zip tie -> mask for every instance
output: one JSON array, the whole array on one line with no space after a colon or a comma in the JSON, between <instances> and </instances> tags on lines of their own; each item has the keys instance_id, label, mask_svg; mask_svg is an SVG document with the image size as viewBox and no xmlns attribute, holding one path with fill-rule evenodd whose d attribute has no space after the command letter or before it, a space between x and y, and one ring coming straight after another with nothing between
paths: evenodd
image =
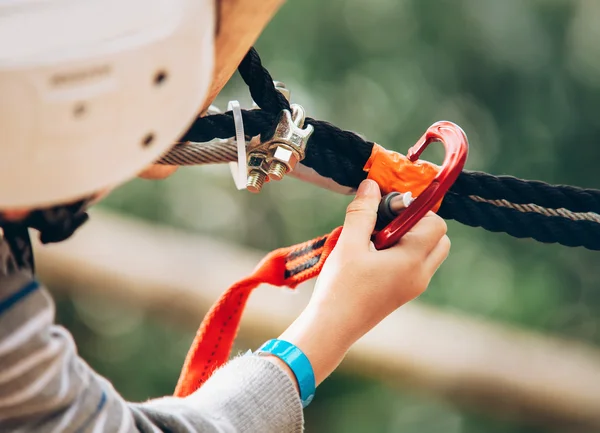
<instances>
[{"instance_id":1,"label":"zip tie","mask_svg":"<svg viewBox=\"0 0 600 433\"><path fill-rule=\"evenodd\" d=\"M228 102L227 110L232 111L236 133L235 137L237 145L237 149L238 161L229 163L230 168L234 182L238 190L246 189L247 177L247 160L245 135L241 108L238 100Z\"/></svg>"}]
</instances>

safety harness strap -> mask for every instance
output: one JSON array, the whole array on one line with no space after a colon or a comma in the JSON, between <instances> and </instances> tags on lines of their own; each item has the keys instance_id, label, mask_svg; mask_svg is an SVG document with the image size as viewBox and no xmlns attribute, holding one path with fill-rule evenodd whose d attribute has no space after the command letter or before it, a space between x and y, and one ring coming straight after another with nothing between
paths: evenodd
<instances>
[{"instance_id":1,"label":"safety harness strap","mask_svg":"<svg viewBox=\"0 0 600 433\"><path fill-rule=\"evenodd\" d=\"M335 246L342 230L339 226L329 234L303 243L273 251L264 258L251 275L233 284L212 307L202 322L188 353L174 394L181 397L191 394L209 378L213 372L228 361L233 343L238 331L241 318L249 296L253 290L261 284L269 284L274 286L294 288L303 282L313 278L319 274L327 258Z\"/></svg>"}]
</instances>

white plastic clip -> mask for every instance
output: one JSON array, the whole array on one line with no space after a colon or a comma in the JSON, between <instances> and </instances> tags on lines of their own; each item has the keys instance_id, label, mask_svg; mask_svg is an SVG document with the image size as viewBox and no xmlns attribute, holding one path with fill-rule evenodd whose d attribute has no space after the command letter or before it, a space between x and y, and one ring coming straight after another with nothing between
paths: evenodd
<instances>
[{"instance_id":1,"label":"white plastic clip","mask_svg":"<svg viewBox=\"0 0 600 433\"><path fill-rule=\"evenodd\" d=\"M238 190L246 189L247 177L248 176L247 169L247 160L245 134L241 109L239 101L229 101L227 109L232 111L236 133L235 138L237 145L237 149L238 161L229 163L233 179Z\"/></svg>"}]
</instances>

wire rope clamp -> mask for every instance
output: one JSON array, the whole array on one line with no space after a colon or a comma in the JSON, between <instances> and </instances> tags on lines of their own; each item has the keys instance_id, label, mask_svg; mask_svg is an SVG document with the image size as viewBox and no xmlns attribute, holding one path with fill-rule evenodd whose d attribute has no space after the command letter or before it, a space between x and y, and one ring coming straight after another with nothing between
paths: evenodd
<instances>
[{"instance_id":1,"label":"wire rope clamp","mask_svg":"<svg viewBox=\"0 0 600 433\"><path fill-rule=\"evenodd\" d=\"M305 151L307 143L314 130L313 125L308 125L304 128L305 116L305 112L302 106L295 104L291 104L292 112L287 110L283 110L274 134L268 143L270 160L269 174L269 178L275 180L281 180L287 172L293 171L299 161L303 160L305 156Z\"/></svg>"},{"instance_id":2,"label":"wire rope clamp","mask_svg":"<svg viewBox=\"0 0 600 433\"><path fill-rule=\"evenodd\" d=\"M445 157L441 169L428 186L385 227L373 236L373 243L378 250L389 248L397 243L415 224L441 201L448 190L456 180L463 169L468 155L468 140L463 130L457 125L448 121L440 121L429 127L426 132L414 146L410 148L407 154L408 160L413 163L417 161L424 150L433 142L441 142L445 148Z\"/></svg>"},{"instance_id":3,"label":"wire rope clamp","mask_svg":"<svg viewBox=\"0 0 600 433\"><path fill-rule=\"evenodd\" d=\"M291 104L291 110L282 110L276 127L272 136L252 150L248 158L248 166L250 170L248 177L247 189L252 192L259 192L266 180L281 180L289 172L293 171L297 164L304 159L306 146L314 130L313 125L305 125L305 112L303 107L297 104Z\"/></svg>"}]
</instances>

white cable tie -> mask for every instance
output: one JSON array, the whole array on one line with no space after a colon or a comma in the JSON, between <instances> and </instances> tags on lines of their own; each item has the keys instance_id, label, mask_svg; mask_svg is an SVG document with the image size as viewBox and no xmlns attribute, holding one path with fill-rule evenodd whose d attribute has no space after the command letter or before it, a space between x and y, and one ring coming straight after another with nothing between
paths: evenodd
<instances>
[{"instance_id":1,"label":"white cable tie","mask_svg":"<svg viewBox=\"0 0 600 433\"><path fill-rule=\"evenodd\" d=\"M238 161L229 163L230 168L234 182L238 190L246 189L247 177L247 165L246 144L242 113L239 101L230 101L227 106L227 110L232 111L236 133L235 137L237 145L237 149Z\"/></svg>"}]
</instances>

